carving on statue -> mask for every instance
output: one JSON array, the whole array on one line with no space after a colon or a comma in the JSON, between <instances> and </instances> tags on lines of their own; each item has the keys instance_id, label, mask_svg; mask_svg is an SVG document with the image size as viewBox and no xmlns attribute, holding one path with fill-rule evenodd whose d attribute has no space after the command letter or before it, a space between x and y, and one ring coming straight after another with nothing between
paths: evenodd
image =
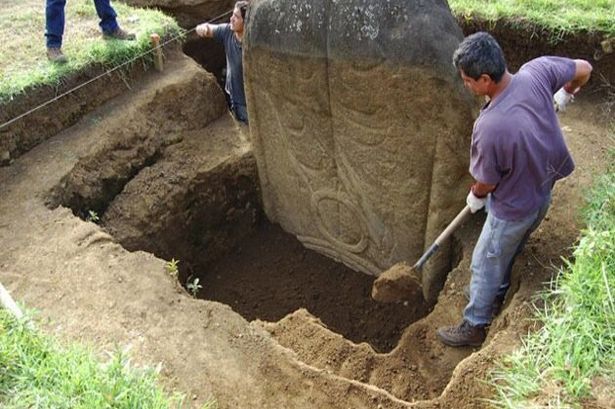
<instances>
[{"instance_id":1,"label":"carving on statue","mask_svg":"<svg viewBox=\"0 0 615 409\"><path fill-rule=\"evenodd\" d=\"M324 190L319 190L312 195L311 205L313 214L315 215L317 226L319 231L330 243L335 248L353 253L359 253L366 249L368 245L368 234L362 211L350 201L344 193ZM338 217L342 214L356 222L352 231L337 229L338 231L334 233L334 226L327 220L333 217ZM334 205L330 205L326 208L337 207L337 212L327 212L325 207L321 205L327 201L334 202Z\"/></svg>"},{"instance_id":2,"label":"carving on statue","mask_svg":"<svg viewBox=\"0 0 615 409\"><path fill-rule=\"evenodd\" d=\"M288 159L294 173L302 183L300 188L309 190L311 214L320 235L316 236L303 235L299 239L311 247L322 251L326 249L328 255L344 253L346 258L354 260L351 264L356 268L359 264L362 270L374 271L378 269L361 261L360 257L350 255L363 252L369 244L369 233L367 229L367 223L362 211L350 197L346 189L331 177L331 182L338 185L338 190L334 190L328 187L318 188L313 186L313 181L326 179L327 169L332 170L335 164L333 159L328 153L322 141L305 126L305 117L294 111L301 109L294 103L286 100L282 108L277 110L270 101L271 112L275 113L277 133L280 137L280 142L289 147L287 151ZM355 234L348 234L350 230L338 231L329 220L333 218L339 218L339 213L350 219L348 225L357 227ZM337 212L328 212L323 210L323 205L328 202L333 202L325 208L337 208ZM311 141L312 149L300 149L304 141ZM301 99L310 98L310 95L299 93ZM267 100L271 101L271 95L266 95Z\"/></svg>"}]
</instances>

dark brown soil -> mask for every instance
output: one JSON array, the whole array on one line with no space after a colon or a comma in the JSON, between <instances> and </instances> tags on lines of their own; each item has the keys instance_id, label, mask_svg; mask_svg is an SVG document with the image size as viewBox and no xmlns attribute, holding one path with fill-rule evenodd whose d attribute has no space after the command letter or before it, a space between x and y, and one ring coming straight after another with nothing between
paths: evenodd
<instances>
[{"instance_id":1,"label":"dark brown soil","mask_svg":"<svg viewBox=\"0 0 615 409\"><path fill-rule=\"evenodd\" d=\"M278 321L296 310L304 308L320 319L327 328L356 343L367 342L380 352L388 352L396 346L403 331L409 324L426 315L428 309L420 302L385 304L375 302L370 296L373 277L353 271L344 265L307 249L293 236L283 231L280 227L264 222L256 233L242 242L222 260L196 274L204 287L198 297L225 303L248 320Z\"/></svg>"}]
</instances>

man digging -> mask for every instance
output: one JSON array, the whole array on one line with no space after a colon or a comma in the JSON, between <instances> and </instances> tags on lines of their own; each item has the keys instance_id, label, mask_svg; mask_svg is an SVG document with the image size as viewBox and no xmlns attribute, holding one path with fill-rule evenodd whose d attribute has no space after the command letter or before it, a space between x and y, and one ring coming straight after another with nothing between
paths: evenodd
<instances>
[{"instance_id":1,"label":"man digging","mask_svg":"<svg viewBox=\"0 0 615 409\"><path fill-rule=\"evenodd\" d=\"M454 53L453 61L460 74L466 88L478 96L486 96L489 100L482 109L474 125L471 146L470 172L475 180L466 199L473 214L487 205L488 214L472 256L469 301L463 312L463 319L459 325L439 328L437 334L443 343L450 346L480 346L486 338L486 326L490 324L495 304L503 301L510 284L511 269L516 256L520 253L530 234L538 227L548 210L551 200L551 191L556 181L569 175L574 170L574 163L564 141L555 110L563 111L574 95L589 79L593 67L587 61L556 57L540 57L527 63L514 75L507 70L503 52L494 38L484 31L466 37Z\"/></svg>"}]
</instances>

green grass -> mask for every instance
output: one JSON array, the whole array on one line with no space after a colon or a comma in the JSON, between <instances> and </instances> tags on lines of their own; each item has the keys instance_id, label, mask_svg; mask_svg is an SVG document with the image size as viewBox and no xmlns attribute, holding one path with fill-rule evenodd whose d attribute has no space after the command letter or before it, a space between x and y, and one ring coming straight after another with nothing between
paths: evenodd
<instances>
[{"instance_id":1,"label":"green grass","mask_svg":"<svg viewBox=\"0 0 615 409\"><path fill-rule=\"evenodd\" d=\"M541 329L525 338L523 347L503 360L500 367L494 374L493 381L499 397L494 403L495 407L508 408L551 407L556 408L577 407L581 399L591 395L592 380L599 378L606 379L606 385L615 385L615 164L615 151L610 154L611 168L599 178L591 193L589 202L584 213L587 225L574 252L574 261L568 263L549 289L542 296L544 302L536 317L542 324Z\"/></svg>"},{"instance_id":2,"label":"green grass","mask_svg":"<svg viewBox=\"0 0 615 409\"><path fill-rule=\"evenodd\" d=\"M17 2L6 0L0 0L0 32L4 46L0 48L0 104L9 101L17 95L32 87L44 85L58 85L64 78L94 65L102 65L108 68L116 66L134 58L150 49L149 34L156 32L163 38L176 37L181 31L175 20L158 11L133 8L118 2L112 3L118 15L118 22L125 30L137 33L137 40L132 42L102 39L93 2L89 0L75 0L67 2L65 31L63 39L63 50L69 59L69 64L58 65L47 62L44 33L45 21L44 4L37 0L24 0Z\"/></svg>"},{"instance_id":3,"label":"green grass","mask_svg":"<svg viewBox=\"0 0 615 409\"><path fill-rule=\"evenodd\" d=\"M582 31L595 32L601 32L608 36L615 36L615 0L449 0L449 4L454 14L466 19L471 19L476 17L490 21L505 19L513 21L521 21L540 26L553 31L557 38L566 33Z\"/></svg>"},{"instance_id":4,"label":"green grass","mask_svg":"<svg viewBox=\"0 0 615 409\"><path fill-rule=\"evenodd\" d=\"M23 322L19 322L4 310L0 308L0 406L4 409L88 409L109 408L120 409L181 408L184 404L182 397L178 395L169 396L157 384L158 370L138 368L131 366L127 355L119 351L109 355L107 362L101 363L95 358L92 351L80 345L61 346L58 342L36 330L28 329ZM215 402L206 404L205 408L214 409Z\"/></svg>"}]
</instances>

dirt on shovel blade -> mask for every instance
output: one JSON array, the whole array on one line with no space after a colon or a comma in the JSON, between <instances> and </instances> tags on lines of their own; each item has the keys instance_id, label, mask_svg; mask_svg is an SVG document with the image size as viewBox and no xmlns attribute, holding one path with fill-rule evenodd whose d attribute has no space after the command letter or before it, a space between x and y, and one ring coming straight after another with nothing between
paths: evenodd
<instances>
[{"instance_id":1,"label":"dirt on shovel blade","mask_svg":"<svg viewBox=\"0 0 615 409\"><path fill-rule=\"evenodd\" d=\"M388 303L409 300L416 300L418 296L422 298L421 274L413 267L404 262L401 262L394 265L390 268L382 273L374 282L372 288L372 297L375 301Z\"/></svg>"}]
</instances>

